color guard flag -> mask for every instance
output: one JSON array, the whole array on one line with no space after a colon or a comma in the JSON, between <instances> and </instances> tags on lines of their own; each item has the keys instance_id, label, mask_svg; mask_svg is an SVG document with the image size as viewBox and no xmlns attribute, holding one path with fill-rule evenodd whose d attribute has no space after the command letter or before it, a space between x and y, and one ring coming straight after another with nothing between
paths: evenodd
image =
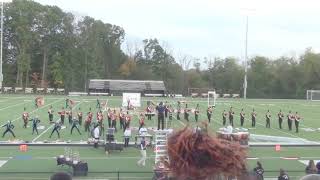
<instances>
[{"instance_id":1,"label":"color guard flag","mask_svg":"<svg viewBox=\"0 0 320 180\"><path fill-rule=\"evenodd\" d=\"M102 106L105 107L107 107L108 103L108 101L104 101L106 102L102 102Z\"/></svg>"},{"instance_id":2,"label":"color guard flag","mask_svg":"<svg viewBox=\"0 0 320 180\"><path fill-rule=\"evenodd\" d=\"M37 106L39 107L44 105L44 97L37 97L36 100Z\"/></svg>"},{"instance_id":3,"label":"color guard flag","mask_svg":"<svg viewBox=\"0 0 320 180\"><path fill-rule=\"evenodd\" d=\"M69 103L73 106L75 103L75 101L74 101L70 99L69 98Z\"/></svg>"}]
</instances>

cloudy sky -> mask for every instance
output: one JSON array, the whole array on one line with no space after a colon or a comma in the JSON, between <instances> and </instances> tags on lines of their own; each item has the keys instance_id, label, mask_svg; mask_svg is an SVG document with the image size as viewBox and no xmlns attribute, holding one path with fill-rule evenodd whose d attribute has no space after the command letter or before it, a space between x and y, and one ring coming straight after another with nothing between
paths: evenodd
<instances>
[{"instance_id":1,"label":"cloudy sky","mask_svg":"<svg viewBox=\"0 0 320 180\"><path fill-rule=\"evenodd\" d=\"M35 0L46 5L56 5L65 10L71 12L75 12L81 15L87 15L103 21L121 26L126 30L126 40L131 43L137 42L145 38L157 38L166 43L175 53L186 54L197 57L202 58L206 56L233 56L243 59L245 50L245 32L246 18L247 14L249 18L248 45L248 56L259 55L275 57L285 55L296 56L303 52L307 47L311 47L318 52L320 51L320 10L319 12L320 3L315 0L192 0L161 0L157 1L153 0Z\"/></svg>"}]
</instances>

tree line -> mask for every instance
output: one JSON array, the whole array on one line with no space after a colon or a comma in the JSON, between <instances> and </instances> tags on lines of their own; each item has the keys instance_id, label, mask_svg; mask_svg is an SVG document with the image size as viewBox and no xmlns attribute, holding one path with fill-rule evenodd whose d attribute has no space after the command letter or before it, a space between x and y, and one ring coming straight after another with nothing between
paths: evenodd
<instances>
[{"instance_id":1,"label":"tree line","mask_svg":"<svg viewBox=\"0 0 320 180\"><path fill-rule=\"evenodd\" d=\"M93 78L116 79L163 80L169 92L187 94L187 88L208 88L215 89L220 93L243 93L244 65L240 59L231 57L221 58L217 57L211 58L207 57L202 59L185 55L173 56L173 51L157 39L146 39L141 42L139 47L127 44L127 48L123 48L125 37L125 31L122 27L101 21L88 16L78 17L69 12L65 12L56 6L45 6L29 0L15 0L11 3L5 3L4 12L4 45L3 50L4 56L3 60L4 86L27 87L49 87L64 88L68 91L86 91L88 87L88 80ZM260 56L251 57L248 62L248 89L247 93L249 98L304 98L307 89L320 89L320 54L313 52L311 48L307 48L305 52L298 58L289 57L271 58ZM205 62L204 69L200 62Z\"/></svg>"}]
</instances>

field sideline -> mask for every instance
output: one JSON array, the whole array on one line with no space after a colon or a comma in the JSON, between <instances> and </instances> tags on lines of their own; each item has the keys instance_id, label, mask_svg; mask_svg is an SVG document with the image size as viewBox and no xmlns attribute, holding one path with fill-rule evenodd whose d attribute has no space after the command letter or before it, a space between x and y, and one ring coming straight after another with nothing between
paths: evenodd
<instances>
[{"instance_id":1,"label":"field sideline","mask_svg":"<svg viewBox=\"0 0 320 180\"><path fill-rule=\"evenodd\" d=\"M280 100L256 99L252 100L232 99L218 99L216 105L213 115L213 120L209 126L212 133L223 125L221 115L224 109L228 111L231 105L234 109L235 113L234 123L236 128L240 126L240 121L239 114L242 108L245 110L246 115L245 126L251 134L302 139L309 141L320 142L319 130L320 102L314 102L302 100ZM55 135L49 140L52 127L49 123L47 111L51 104L55 110L54 121L59 119L57 112L65 105L65 96L45 96L45 105L36 110L34 106L34 100L35 96L15 95L0 95L0 125L5 124L8 120L12 120L15 126L14 131L18 139L22 139L28 141L54 141L58 139ZM70 171L65 167L56 167L54 157L64 152L64 147L30 147L29 151L24 153L18 151L18 147L11 147L3 146L0 151L0 160L7 161L0 169L0 179L10 179L11 175L20 176L23 180L24 175L17 173L13 174L9 172L29 172L27 176L34 179L44 179L52 172L63 170ZM277 176L279 168L283 168L289 171L289 174L297 178L304 174L304 167L303 160L314 159L320 159L317 155L320 149L320 147L282 147L281 152L275 152L273 147L266 148L250 148L247 156L255 158L248 160L249 167L253 167L258 158L265 167L266 172L266 176L274 177ZM104 152L101 148L97 150L90 148L79 147L74 149L79 151L82 159L88 161L89 165L89 176L96 177L115 177L117 174L108 174L102 172L117 171L125 171L138 172L142 171L151 172L154 161L153 157L154 154L151 149L148 153L149 159L145 168L140 168L135 164L138 159L139 153L135 148L130 148L120 153L116 152L106 156ZM138 118L137 113L145 109L146 101L151 100L156 103L162 101L167 101L175 107L178 100L187 100L189 108L195 108L196 104L200 104L200 122L206 119L207 100L190 98L182 99L160 98L142 98L142 107L135 113L131 127L138 127ZM283 125L284 129L280 130L278 126L277 114L280 108L287 114L289 110L294 111L298 111L303 118L300 124L300 132L298 133L288 131L286 119L284 120ZM31 117L38 115L41 121L40 125L45 127L39 131L39 135L32 135L32 127L26 129L22 128L23 124L21 116L25 106ZM96 112L96 97L68 97L76 102L75 111L80 107L84 115L91 107L94 113ZM61 140L66 141L87 141L89 135L83 132L85 128L81 127L82 136L75 131L71 136L68 124L66 128L61 130ZM172 125L174 129L181 128L188 124L193 127L197 125L194 120L194 116L191 113L189 123L184 120L177 121L174 114ZM101 97L101 101L108 100L108 105L113 108L121 105L122 97ZM255 129L251 129L251 118L247 116L251 114L252 108L256 110L258 114L257 124ZM151 173L140 174L136 173L122 174L123 179L142 177L152 177ZM268 109L272 112L271 129L265 129L265 113ZM145 120L147 127L156 127L156 119L154 116L152 121ZM14 140L8 133L5 138L0 137L0 141ZM116 137L118 141L122 141L122 131L118 131ZM298 157L301 159L288 160L282 159L285 157ZM6 129L2 128L1 133ZM40 173L31 173L36 171Z\"/></svg>"}]
</instances>

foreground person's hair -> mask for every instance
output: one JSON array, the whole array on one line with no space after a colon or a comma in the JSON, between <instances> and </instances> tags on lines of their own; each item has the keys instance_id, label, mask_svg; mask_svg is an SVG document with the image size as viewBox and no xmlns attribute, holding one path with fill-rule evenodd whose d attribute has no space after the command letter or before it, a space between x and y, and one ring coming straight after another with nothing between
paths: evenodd
<instances>
[{"instance_id":1,"label":"foreground person's hair","mask_svg":"<svg viewBox=\"0 0 320 180\"><path fill-rule=\"evenodd\" d=\"M168 165L170 170L175 178L183 180L194 180L217 179L214 177L225 176L242 176L246 171L246 164L245 166L246 155L245 150L238 144L227 141L221 140L211 136L205 131L194 130L188 127L175 132L168 137L168 157L170 161Z\"/></svg>"},{"instance_id":2,"label":"foreground person's hair","mask_svg":"<svg viewBox=\"0 0 320 180\"><path fill-rule=\"evenodd\" d=\"M70 176L68 173L64 172L58 172L54 174L50 177L50 180L72 180L71 174Z\"/></svg>"}]
</instances>

